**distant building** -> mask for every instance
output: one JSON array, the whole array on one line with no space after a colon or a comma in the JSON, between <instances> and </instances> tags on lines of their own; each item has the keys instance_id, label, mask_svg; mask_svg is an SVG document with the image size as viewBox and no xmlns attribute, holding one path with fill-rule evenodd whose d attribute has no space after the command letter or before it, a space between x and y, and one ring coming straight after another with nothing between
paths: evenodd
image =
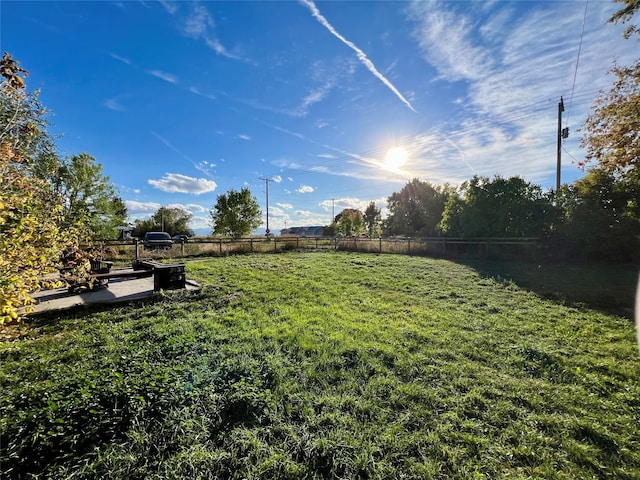
<instances>
[{"instance_id":1,"label":"distant building","mask_svg":"<svg viewBox=\"0 0 640 480\"><path fill-rule=\"evenodd\" d=\"M310 237L322 237L324 228L323 226L304 226L300 227L291 227L281 230L280 233L281 236L287 236Z\"/></svg>"},{"instance_id":2,"label":"distant building","mask_svg":"<svg viewBox=\"0 0 640 480\"><path fill-rule=\"evenodd\" d=\"M131 240L131 235L134 230L133 226L129 224L129 225L118 226L117 229L119 232L119 239L124 241Z\"/></svg>"}]
</instances>

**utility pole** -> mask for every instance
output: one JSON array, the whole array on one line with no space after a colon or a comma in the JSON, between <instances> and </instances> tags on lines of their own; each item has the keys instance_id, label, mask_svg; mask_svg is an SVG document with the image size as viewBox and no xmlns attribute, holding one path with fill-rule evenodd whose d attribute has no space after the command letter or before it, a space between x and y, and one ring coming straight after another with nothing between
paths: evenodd
<instances>
[{"instance_id":1,"label":"utility pole","mask_svg":"<svg viewBox=\"0 0 640 480\"><path fill-rule=\"evenodd\" d=\"M332 225L335 221L335 203L333 197L332 200L332 219L331 223Z\"/></svg>"},{"instance_id":2,"label":"utility pole","mask_svg":"<svg viewBox=\"0 0 640 480\"><path fill-rule=\"evenodd\" d=\"M260 180L264 180L265 181L266 189L266 236L269 240L270 237L269 222L269 182L273 182L274 180L268 178L260 177L259 178Z\"/></svg>"},{"instance_id":3,"label":"utility pole","mask_svg":"<svg viewBox=\"0 0 640 480\"><path fill-rule=\"evenodd\" d=\"M559 198L560 193L561 177L561 154L562 140L568 138L569 134L569 130L568 127L563 129L562 126L562 112L564 112L564 105L562 95L558 104L558 118L557 141L557 163L556 186L556 198Z\"/></svg>"}]
</instances>

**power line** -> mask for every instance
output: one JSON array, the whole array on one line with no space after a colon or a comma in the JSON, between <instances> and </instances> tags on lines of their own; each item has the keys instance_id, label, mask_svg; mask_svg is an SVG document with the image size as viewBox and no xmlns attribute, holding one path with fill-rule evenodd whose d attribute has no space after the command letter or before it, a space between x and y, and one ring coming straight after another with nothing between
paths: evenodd
<instances>
[{"instance_id":1,"label":"power line","mask_svg":"<svg viewBox=\"0 0 640 480\"><path fill-rule=\"evenodd\" d=\"M396 141L400 144L407 143L421 146L430 141L427 137L431 135L439 135L449 138L453 138L482 130L488 127L493 127L497 125L513 123L524 120L539 114L546 114L548 111L548 105L552 100L546 99L505 112L501 114L495 115L479 120L477 119L473 120L473 128L467 128L463 127L451 129L438 129L420 134L402 137ZM372 149L354 153L361 157L378 157L383 155L387 149L386 147L379 147ZM574 99L580 98L589 103L598 90L591 90L572 95ZM322 162L311 167L316 168L319 166L331 166L335 164L344 162L344 158L338 158L338 159ZM312 169L309 173L314 173Z\"/></svg>"},{"instance_id":2,"label":"power line","mask_svg":"<svg viewBox=\"0 0 640 480\"><path fill-rule=\"evenodd\" d=\"M569 103L569 110L567 114L566 122L567 128L570 114L573 103L573 95L576 82L577 75L579 63L584 34L588 4L588 0L585 0L585 7L583 17L582 27L579 44L574 74L570 98Z\"/></svg>"},{"instance_id":3,"label":"power line","mask_svg":"<svg viewBox=\"0 0 640 480\"><path fill-rule=\"evenodd\" d=\"M566 148L562 147L562 150L568 155L579 165L581 162L574 157Z\"/></svg>"},{"instance_id":4,"label":"power line","mask_svg":"<svg viewBox=\"0 0 640 480\"><path fill-rule=\"evenodd\" d=\"M427 146L438 138L453 139L491 127L512 124L525 121L530 118L539 115L546 115L552 99L544 99L504 111L499 114L486 115L485 118L472 120L472 129L465 125L440 128L414 135L408 135L397 139L397 144L407 144L417 149ZM342 165L346 162L360 163L366 158L376 160L382 158L387 150L386 145L358 152L350 152L335 148L315 141L308 140L320 147L335 151L340 155L334 159L322 161L317 161L310 165L296 168L297 177L318 173L322 173L321 169L328 169L332 167ZM576 92L574 83L571 94L573 99L571 104L590 104L599 90L595 88Z\"/></svg>"}]
</instances>

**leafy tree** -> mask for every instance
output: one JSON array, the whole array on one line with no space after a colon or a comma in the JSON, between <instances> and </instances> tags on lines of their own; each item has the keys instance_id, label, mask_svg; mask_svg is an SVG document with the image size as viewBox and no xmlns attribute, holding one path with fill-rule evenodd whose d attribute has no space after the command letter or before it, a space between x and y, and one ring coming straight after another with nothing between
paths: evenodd
<instances>
[{"instance_id":1,"label":"leafy tree","mask_svg":"<svg viewBox=\"0 0 640 480\"><path fill-rule=\"evenodd\" d=\"M324 226L322 235L325 237L335 237L337 233L336 228L336 224L335 222L328 225Z\"/></svg>"},{"instance_id":2,"label":"leafy tree","mask_svg":"<svg viewBox=\"0 0 640 480\"><path fill-rule=\"evenodd\" d=\"M132 236L138 238L143 238L147 232L154 231L160 231L160 228L156 227L155 222L151 219L135 219L134 224L134 228L132 232Z\"/></svg>"},{"instance_id":3,"label":"leafy tree","mask_svg":"<svg viewBox=\"0 0 640 480\"><path fill-rule=\"evenodd\" d=\"M379 235L380 231L381 211L376 207L375 202L371 201L365 210L364 215L364 220L368 234L371 236Z\"/></svg>"},{"instance_id":4,"label":"leafy tree","mask_svg":"<svg viewBox=\"0 0 640 480\"><path fill-rule=\"evenodd\" d=\"M556 219L556 209L553 205L549 194L543 193L540 187L527 182L518 177L504 178L498 176L491 180L486 177L475 176L461 186L461 196L454 196L450 198L443 213L441 229L450 236L461 236L466 238L481 237L514 237L539 236L548 232Z\"/></svg>"},{"instance_id":5,"label":"leafy tree","mask_svg":"<svg viewBox=\"0 0 640 480\"><path fill-rule=\"evenodd\" d=\"M102 222L94 226L97 238L111 238L116 239L121 235L118 227L120 227L127 224L128 212L125 202L121 197L117 196L104 199L104 205L99 205L99 211L106 212L101 215ZM99 229L104 226L103 230Z\"/></svg>"},{"instance_id":6,"label":"leafy tree","mask_svg":"<svg viewBox=\"0 0 640 480\"><path fill-rule=\"evenodd\" d=\"M194 216L183 209L175 207L162 207L154 213L150 219L144 220L135 220L133 235L141 239L147 232L154 231L163 231L168 233L172 236L181 235L193 236L193 231L189 228L189 223Z\"/></svg>"},{"instance_id":7,"label":"leafy tree","mask_svg":"<svg viewBox=\"0 0 640 480\"><path fill-rule=\"evenodd\" d=\"M592 108L592 112L586 120L580 146L587 147L586 162L596 161L600 167L613 171L637 168L640 161L640 59L630 66L621 66L614 63L610 72L617 78L608 92L601 91ZM625 5L608 20L613 23L628 23L640 8L640 0L615 0ZM640 34L640 30L634 24L626 29L624 36L628 38L635 33Z\"/></svg>"},{"instance_id":8,"label":"leafy tree","mask_svg":"<svg viewBox=\"0 0 640 480\"><path fill-rule=\"evenodd\" d=\"M239 192L233 189L230 190L225 194L218 195L216 204L210 209L211 223L214 235L223 235L238 238L249 234L262 224L261 217L262 213L256 198L253 196L248 188L242 188Z\"/></svg>"},{"instance_id":9,"label":"leafy tree","mask_svg":"<svg viewBox=\"0 0 640 480\"><path fill-rule=\"evenodd\" d=\"M4 52L2 59L0 62L0 75L6 80L3 80L3 86L12 91L18 91L26 87L23 78L28 76L28 71L20 67L18 62L12 58L12 57L8 52Z\"/></svg>"},{"instance_id":10,"label":"leafy tree","mask_svg":"<svg viewBox=\"0 0 640 480\"><path fill-rule=\"evenodd\" d=\"M617 79L608 93L601 92L593 107L592 112L586 120L584 134L581 140L581 145L587 148L586 162L594 160L602 167L611 171L635 168L640 164L640 61L636 61L631 67L614 66L611 71Z\"/></svg>"},{"instance_id":11,"label":"leafy tree","mask_svg":"<svg viewBox=\"0 0 640 480\"><path fill-rule=\"evenodd\" d=\"M40 275L49 271L58 260L66 244L72 241L72 232L61 232L58 226L62 213L60 206L52 195L46 182L30 177L16 165L11 165L3 155L0 159L0 324L18 319L20 307L29 305L32 301L29 294L41 287Z\"/></svg>"},{"instance_id":12,"label":"leafy tree","mask_svg":"<svg viewBox=\"0 0 640 480\"><path fill-rule=\"evenodd\" d=\"M640 258L640 173L637 169L618 176L602 168L593 168L583 177L570 186L566 186L561 190L560 201L564 214L564 221L560 228L562 235L568 243L570 253L575 257L594 259L606 259L620 261L632 261Z\"/></svg>"},{"instance_id":13,"label":"leafy tree","mask_svg":"<svg viewBox=\"0 0 640 480\"><path fill-rule=\"evenodd\" d=\"M640 0L615 0L616 3L621 3L625 5L622 9L613 14L609 21L611 23L627 23L637 12L640 8ZM634 33L640 33L640 30L636 26L632 25L625 30L624 37L628 39Z\"/></svg>"},{"instance_id":14,"label":"leafy tree","mask_svg":"<svg viewBox=\"0 0 640 480\"><path fill-rule=\"evenodd\" d=\"M587 257L621 260L639 259L640 241L640 126L640 60L636 60L631 66L621 66L615 63L610 72L617 78L608 92L601 91L586 122L581 143L587 149L586 162L595 161L599 166L590 170L587 175L562 191L561 200L565 215L562 231L573 251ZM640 8L640 0L615 0L624 6L608 20L613 23L628 23ZM623 35L627 39L640 32L637 26L630 24Z\"/></svg>"},{"instance_id":15,"label":"leafy tree","mask_svg":"<svg viewBox=\"0 0 640 480\"><path fill-rule=\"evenodd\" d=\"M63 228L69 228L79 224L86 226L91 237L95 239L115 239L118 235L117 226L124 224L127 218L127 211L123 201L116 196L115 189L109 181L109 177L102 174L102 165L96 162L95 158L86 153L80 153L62 161L55 172L50 174L49 181L53 184L55 193L61 198L63 207Z\"/></svg>"},{"instance_id":16,"label":"leafy tree","mask_svg":"<svg viewBox=\"0 0 640 480\"><path fill-rule=\"evenodd\" d=\"M439 226L439 230L446 235L450 237L458 237L462 235L463 229L462 223L463 221L463 213L465 206L465 199L456 191L449 196L447 200L442 214L442 218Z\"/></svg>"},{"instance_id":17,"label":"leafy tree","mask_svg":"<svg viewBox=\"0 0 640 480\"><path fill-rule=\"evenodd\" d=\"M20 309L32 303L30 294L42 285L41 278L43 274L52 270L65 247L77 240L77 231L60 231L59 224L62 217L62 205L54 193L49 183L36 176L39 158L55 158L52 139L47 132L46 109L38 102L38 92L27 93L23 79L28 73L6 52L0 62L0 73L4 79L0 84L0 324L19 319Z\"/></svg>"},{"instance_id":18,"label":"leafy tree","mask_svg":"<svg viewBox=\"0 0 640 480\"><path fill-rule=\"evenodd\" d=\"M335 225L335 231L346 236L350 236L357 235L365 231L365 224L364 217L361 211L357 209L344 209L341 213L336 216Z\"/></svg>"},{"instance_id":19,"label":"leafy tree","mask_svg":"<svg viewBox=\"0 0 640 480\"><path fill-rule=\"evenodd\" d=\"M385 230L388 235L421 236L435 236L440 233L439 226L446 201L452 192L450 187L433 186L428 182L424 182L414 178L398 192L393 193L388 199L390 214L386 219Z\"/></svg>"},{"instance_id":20,"label":"leafy tree","mask_svg":"<svg viewBox=\"0 0 640 480\"><path fill-rule=\"evenodd\" d=\"M48 121L48 110L38 101L39 91L27 92L23 78L27 76L28 72L20 67L18 63L9 54L5 52L0 63L0 73L4 79L0 84L1 91L0 104L0 157L17 165L29 176L33 176L41 167L38 161L41 157L52 159L57 166L57 158L52 137L47 133Z\"/></svg>"}]
</instances>

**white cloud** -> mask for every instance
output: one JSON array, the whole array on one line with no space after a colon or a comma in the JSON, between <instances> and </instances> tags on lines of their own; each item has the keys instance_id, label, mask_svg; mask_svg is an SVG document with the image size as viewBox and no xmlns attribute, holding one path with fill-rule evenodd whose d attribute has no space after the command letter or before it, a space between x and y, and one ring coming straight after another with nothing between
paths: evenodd
<instances>
[{"instance_id":1,"label":"white cloud","mask_svg":"<svg viewBox=\"0 0 640 480\"><path fill-rule=\"evenodd\" d=\"M151 75L173 84L177 84L178 80L176 76L172 74L168 73L158 70L150 70L146 72Z\"/></svg>"},{"instance_id":2,"label":"white cloud","mask_svg":"<svg viewBox=\"0 0 640 480\"><path fill-rule=\"evenodd\" d=\"M302 117L307 115L311 106L322 101L329 93L335 85L335 79L330 79L308 93L301 103L291 114L294 116L298 116Z\"/></svg>"},{"instance_id":3,"label":"white cloud","mask_svg":"<svg viewBox=\"0 0 640 480\"><path fill-rule=\"evenodd\" d=\"M605 23L616 7L608 2L590 3L576 79L575 102L569 102L578 51L578 42L583 20L584 5L573 2L521 2L527 7L516 10L507 2L496 2L490 6L471 3L466 10L457 2L414 2L408 11L409 18L416 25L414 34L424 59L438 71L440 82L459 82L467 91L463 102L454 101L465 113L465 121L454 121L408 140L413 159L404 167L413 175L437 183L449 182L459 184L473 174L489 176L500 174L504 176L519 175L540 184L555 176L556 121L557 101L564 95L566 112L563 121L571 127L572 134L562 147L574 157L583 157L575 131L581 126L600 88L606 87L612 80L605 74L610 66L613 50L627 64L637 55L637 45L621 40L621 29ZM479 22L476 8L490 9L487 22ZM563 164L563 170L578 171L575 167Z\"/></svg>"},{"instance_id":4,"label":"white cloud","mask_svg":"<svg viewBox=\"0 0 640 480\"><path fill-rule=\"evenodd\" d=\"M265 126L266 125L276 130L295 137L303 140L307 140L305 136L299 133L274 125L269 124L265 122Z\"/></svg>"},{"instance_id":5,"label":"white cloud","mask_svg":"<svg viewBox=\"0 0 640 480\"><path fill-rule=\"evenodd\" d=\"M125 204L127 208L128 213L131 218L145 218L150 216L154 214L162 205L158 203L154 202L140 202L132 200L125 200Z\"/></svg>"},{"instance_id":6,"label":"white cloud","mask_svg":"<svg viewBox=\"0 0 640 480\"><path fill-rule=\"evenodd\" d=\"M177 12L178 8L177 3L173 1L167 0L158 0L158 1L162 6L169 14L173 15Z\"/></svg>"},{"instance_id":7,"label":"white cloud","mask_svg":"<svg viewBox=\"0 0 640 480\"><path fill-rule=\"evenodd\" d=\"M205 7L199 4L195 4L183 24L183 31L188 37L199 38L206 35L208 29L212 29L215 28L215 23Z\"/></svg>"},{"instance_id":8,"label":"white cloud","mask_svg":"<svg viewBox=\"0 0 640 480\"><path fill-rule=\"evenodd\" d=\"M277 205L283 209L288 210L293 209L293 205L292 205L288 203L276 203L276 205Z\"/></svg>"},{"instance_id":9,"label":"white cloud","mask_svg":"<svg viewBox=\"0 0 640 480\"><path fill-rule=\"evenodd\" d=\"M103 102L103 106L109 109L122 112L126 110L124 106L118 102L118 97L114 97L114 98L107 99Z\"/></svg>"},{"instance_id":10,"label":"white cloud","mask_svg":"<svg viewBox=\"0 0 640 480\"><path fill-rule=\"evenodd\" d=\"M132 63L129 59L125 58L114 53L110 53L110 56L115 59L127 65L131 65Z\"/></svg>"},{"instance_id":11,"label":"white cloud","mask_svg":"<svg viewBox=\"0 0 640 480\"><path fill-rule=\"evenodd\" d=\"M202 213L207 211L207 209L201 205L197 204L187 204L175 203L172 203L165 205L168 208L178 208L193 214Z\"/></svg>"},{"instance_id":12,"label":"white cloud","mask_svg":"<svg viewBox=\"0 0 640 480\"><path fill-rule=\"evenodd\" d=\"M238 133L237 138L247 141L250 141L251 139L251 137L249 135L245 134L239 134Z\"/></svg>"},{"instance_id":13,"label":"white cloud","mask_svg":"<svg viewBox=\"0 0 640 480\"><path fill-rule=\"evenodd\" d=\"M320 206L327 212L335 211L336 214L341 212L344 209L356 209L364 211L372 200L375 203L376 207L380 209L386 207L387 203L387 197L382 197L375 199L366 200L355 197L342 197L340 198L331 199L320 202Z\"/></svg>"},{"instance_id":14,"label":"white cloud","mask_svg":"<svg viewBox=\"0 0 640 480\"><path fill-rule=\"evenodd\" d=\"M206 38L205 41L206 45L213 50L218 54L224 56L228 58L236 59L240 59L240 57L229 52L222 44L217 38L213 37L214 38Z\"/></svg>"},{"instance_id":15,"label":"white cloud","mask_svg":"<svg viewBox=\"0 0 640 480\"><path fill-rule=\"evenodd\" d=\"M303 169L304 167L303 165L293 160L285 159L279 159L272 162L273 164L274 165L280 168L285 169ZM290 179L289 177L290 181L292 181L291 177Z\"/></svg>"},{"instance_id":16,"label":"white cloud","mask_svg":"<svg viewBox=\"0 0 640 480\"><path fill-rule=\"evenodd\" d=\"M432 3L421 3L413 3L413 18L418 21L418 27L414 34L427 60L439 70L443 77L450 81L455 81L463 79L482 79L493 63L491 56L481 47L473 44L471 37L471 29L475 22L471 18L443 8L439 9Z\"/></svg>"},{"instance_id":17,"label":"white cloud","mask_svg":"<svg viewBox=\"0 0 640 480\"><path fill-rule=\"evenodd\" d=\"M189 86L189 91L194 94L211 100L215 100L218 98L214 95L201 92L197 87L193 86L191 86L190 88ZM220 133L222 132L217 132Z\"/></svg>"},{"instance_id":18,"label":"white cloud","mask_svg":"<svg viewBox=\"0 0 640 480\"><path fill-rule=\"evenodd\" d=\"M282 179L283 178L279 175L276 175L272 177L272 180L277 183L281 183Z\"/></svg>"},{"instance_id":19,"label":"white cloud","mask_svg":"<svg viewBox=\"0 0 640 480\"><path fill-rule=\"evenodd\" d=\"M293 213L297 216L300 217L308 217L306 218L313 216L314 214L313 212L306 210L297 210Z\"/></svg>"},{"instance_id":20,"label":"white cloud","mask_svg":"<svg viewBox=\"0 0 640 480\"><path fill-rule=\"evenodd\" d=\"M319 173L322 173L331 174L331 170L326 166L311 166L313 167L309 167L308 170Z\"/></svg>"},{"instance_id":21,"label":"white cloud","mask_svg":"<svg viewBox=\"0 0 640 480\"><path fill-rule=\"evenodd\" d=\"M189 14L184 23L183 28L183 33L187 36L202 41L211 49L219 55L224 56L228 58L240 60L242 59L239 55L229 52L225 46L221 43L216 34L215 29L216 25L214 20L204 5L197 3L193 3Z\"/></svg>"},{"instance_id":22,"label":"white cloud","mask_svg":"<svg viewBox=\"0 0 640 480\"><path fill-rule=\"evenodd\" d=\"M314 188L311 186L305 185L301 185L296 191L296 192L301 193L310 193L314 191Z\"/></svg>"},{"instance_id":23,"label":"white cloud","mask_svg":"<svg viewBox=\"0 0 640 480\"><path fill-rule=\"evenodd\" d=\"M210 192L216 190L217 184L211 180L194 178L179 174L167 173L162 179L158 180L149 179L148 183L156 188L166 192L175 193L185 193L200 194Z\"/></svg>"},{"instance_id":24,"label":"white cloud","mask_svg":"<svg viewBox=\"0 0 640 480\"><path fill-rule=\"evenodd\" d=\"M210 223L211 219L210 216L200 216L194 215L191 220L189 224L190 228L196 230L207 230L211 231L211 227Z\"/></svg>"},{"instance_id":25,"label":"white cloud","mask_svg":"<svg viewBox=\"0 0 640 480\"><path fill-rule=\"evenodd\" d=\"M278 207L271 207L270 210L269 215L270 219L285 219L285 220L289 218L289 215L282 209Z\"/></svg>"}]
</instances>

